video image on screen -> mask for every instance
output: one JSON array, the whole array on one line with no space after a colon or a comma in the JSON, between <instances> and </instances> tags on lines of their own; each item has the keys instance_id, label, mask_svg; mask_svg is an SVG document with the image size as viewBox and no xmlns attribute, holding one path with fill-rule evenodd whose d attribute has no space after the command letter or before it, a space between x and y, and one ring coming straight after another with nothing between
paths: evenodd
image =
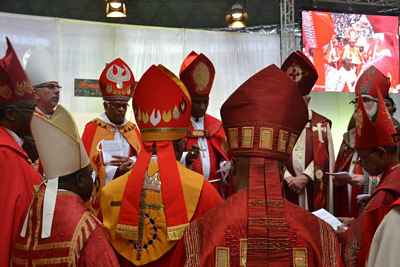
<instances>
[{"instance_id":1,"label":"video image on screen","mask_svg":"<svg viewBox=\"0 0 400 267\"><path fill-rule=\"evenodd\" d=\"M319 74L319 78L312 91L341 92L354 92L354 88L357 80L361 73L372 64L391 80L391 93L396 93L400 91L399 72L399 66L398 17L391 16L366 15L312 11L302 11L302 31L303 51L314 64Z\"/></svg>"}]
</instances>

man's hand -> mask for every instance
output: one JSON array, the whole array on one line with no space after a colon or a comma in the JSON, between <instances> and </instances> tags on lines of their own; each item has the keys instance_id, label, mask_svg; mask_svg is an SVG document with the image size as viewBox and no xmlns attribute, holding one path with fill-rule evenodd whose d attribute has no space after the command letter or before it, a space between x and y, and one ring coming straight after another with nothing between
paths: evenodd
<instances>
[{"instance_id":1,"label":"man's hand","mask_svg":"<svg viewBox=\"0 0 400 267\"><path fill-rule=\"evenodd\" d=\"M113 160L110 161L110 165L115 166L119 167L118 168L114 177L118 177L118 176L122 175L131 169L135 163L131 158L122 156L113 156Z\"/></svg>"},{"instance_id":2,"label":"man's hand","mask_svg":"<svg viewBox=\"0 0 400 267\"><path fill-rule=\"evenodd\" d=\"M196 145L194 145L190 148L192 149L189 149L185 159L185 165L187 166L191 166L194 160L196 160L199 156L200 152L200 148Z\"/></svg>"},{"instance_id":3,"label":"man's hand","mask_svg":"<svg viewBox=\"0 0 400 267\"><path fill-rule=\"evenodd\" d=\"M354 186L361 186L365 184L366 180L364 176L365 175L356 174L351 177L350 184Z\"/></svg>"},{"instance_id":4,"label":"man's hand","mask_svg":"<svg viewBox=\"0 0 400 267\"><path fill-rule=\"evenodd\" d=\"M296 193L299 194L304 191L305 188L309 181L309 177L304 174L301 175L293 177L288 177L284 179L287 181L287 182L290 189Z\"/></svg>"}]
</instances>

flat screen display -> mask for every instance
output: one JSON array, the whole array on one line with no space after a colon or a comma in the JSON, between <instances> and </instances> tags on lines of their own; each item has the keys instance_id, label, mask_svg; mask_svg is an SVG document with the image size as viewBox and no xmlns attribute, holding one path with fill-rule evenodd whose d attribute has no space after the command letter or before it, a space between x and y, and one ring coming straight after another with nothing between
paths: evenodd
<instances>
[{"instance_id":1,"label":"flat screen display","mask_svg":"<svg viewBox=\"0 0 400 267\"><path fill-rule=\"evenodd\" d=\"M363 70L374 64L383 74L390 78L391 84L390 93L400 92L399 69L399 51L398 32L399 26L398 17L392 16L367 15L359 14L338 13L314 11L302 11L302 31L303 51L314 64L319 74L319 78L312 91L329 92L354 92L354 88L358 78Z\"/></svg>"}]
</instances>

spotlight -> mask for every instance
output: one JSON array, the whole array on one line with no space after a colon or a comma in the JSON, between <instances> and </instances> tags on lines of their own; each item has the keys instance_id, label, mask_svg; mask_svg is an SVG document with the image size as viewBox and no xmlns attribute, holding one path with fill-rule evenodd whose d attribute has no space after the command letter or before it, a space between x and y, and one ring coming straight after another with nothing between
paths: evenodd
<instances>
[{"instance_id":1,"label":"spotlight","mask_svg":"<svg viewBox=\"0 0 400 267\"><path fill-rule=\"evenodd\" d=\"M236 28L236 29L245 27L247 22L248 17L248 13L247 12L240 3L235 3L228 12L225 17L225 20L227 24L230 28Z\"/></svg>"},{"instance_id":2,"label":"spotlight","mask_svg":"<svg viewBox=\"0 0 400 267\"><path fill-rule=\"evenodd\" d=\"M126 15L127 13L125 0L107 0L106 3L106 17L115 18L119 18L126 17Z\"/></svg>"}]
</instances>

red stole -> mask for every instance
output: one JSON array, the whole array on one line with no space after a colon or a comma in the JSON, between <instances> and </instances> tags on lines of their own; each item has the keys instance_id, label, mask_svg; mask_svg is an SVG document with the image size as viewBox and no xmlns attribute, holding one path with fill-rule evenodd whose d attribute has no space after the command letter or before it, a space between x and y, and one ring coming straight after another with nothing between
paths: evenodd
<instances>
[{"instance_id":1,"label":"red stole","mask_svg":"<svg viewBox=\"0 0 400 267\"><path fill-rule=\"evenodd\" d=\"M54 217L51 236L51 238L41 239L41 225L43 209L44 190L40 190L36 195L30 211L27 231L25 239L18 235L13 252L12 266L35 266L41 262L40 266L77 266L80 254L91 234L97 227L101 227L100 223L90 212L85 209L84 204L79 196L71 192L58 192ZM68 213L66 217L66 210Z\"/></svg>"},{"instance_id":2,"label":"red stole","mask_svg":"<svg viewBox=\"0 0 400 267\"><path fill-rule=\"evenodd\" d=\"M198 144L198 137L207 137L207 142L210 160L210 174L209 178L210 180L218 178L217 170L219 169L219 162L223 160L229 160L227 149L226 137L223 129L221 121L218 120L210 115L206 114L204 118L204 131L196 131L191 124L189 128L189 133L187 137L187 150L191 149L192 146ZM201 174L203 174L201 159L200 157L193 161L192 167L192 171L193 170Z\"/></svg>"},{"instance_id":3,"label":"red stole","mask_svg":"<svg viewBox=\"0 0 400 267\"><path fill-rule=\"evenodd\" d=\"M312 111L311 126L305 128L306 133L305 148L305 168L309 165L311 161L314 161L314 181L309 182L306 187L308 198L308 205L310 212L322 208L327 208L329 177L323 174L329 171L329 152L328 145L327 126L331 124L329 120L316 112ZM288 188L285 182L285 195L288 200L294 204L298 204L298 195ZM292 176L297 176L292 166L293 162L292 157L290 157L286 164L288 170ZM320 130L323 143L320 140L319 132Z\"/></svg>"}]
</instances>

